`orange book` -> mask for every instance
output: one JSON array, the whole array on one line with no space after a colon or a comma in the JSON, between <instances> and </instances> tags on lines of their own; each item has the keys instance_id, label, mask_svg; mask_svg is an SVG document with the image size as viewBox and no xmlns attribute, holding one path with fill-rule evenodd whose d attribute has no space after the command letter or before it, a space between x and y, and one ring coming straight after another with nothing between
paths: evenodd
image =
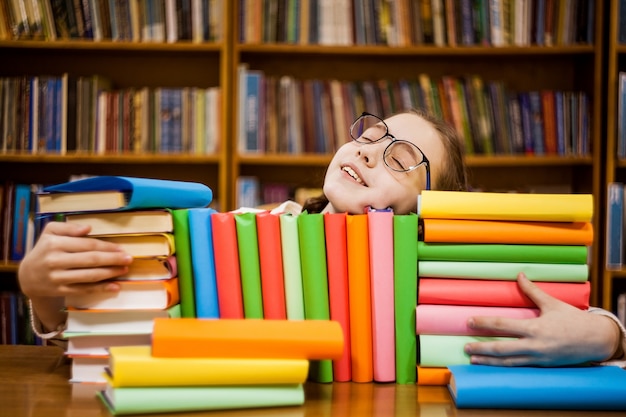
<instances>
[{"instance_id":1,"label":"orange book","mask_svg":"<svg viewBox=\"0 0 626 417\"><path fill-rule=\"evenodd\" d=\"M226 212L222 213L216 212L211 215L212 234L214 243L214 251L219 311L220 318L227 318L238 319L244 317L243 299L241 281L241 275L239 263L239 257L235 219L233 212Z\"/></svg>"},{"instance_id":2,"label":"orange book","mask_svg":"<svg viewBox=\"0 0 626 417\"><path fill-rule=\"evenodd\" d=\"M286 307L284 285L284 279L282 263L283 261L282 256L280 222L279 216L266 212L257 213L256 220L261 280L263 311L263 317L266 319L286 319Z\"/></svg>"},{"instance_id":3,"label":"orange book","mask_svg":"<svg viewBox=\"0 0 626 417\"><path fill-rule=\"evenodd\" d=\"M367 214L348 215L346 221L347 237L348 273L349 290L350 334L352 369L352 382L373 382L373 355L372 318L369 255L369 247ZM393 322L388 324L392 326Z\"/></svg>"},{"instance_id":4,"label":"orange book","mask_svg":"<svg viewBox=\"0 0 626 417\"><path fill-rule=\"evenodd\" d=\"M188 318L170 318L162 320L155 318L152 340L152 355L156 357L180 357L265 358L304 359L318 360L329 359L339 359L343 353L344 338L342 329L338 322L329 320L297 320L229 319L216 320Z\"/></svg>"},{"instance_id":5,"label":"orange book","mask_svg":"<svg viewBox=\"0 0 626 417\"><path fill-rule=\"evenodd\" d=\"M417 385L439 385L446 386L449 382L451 373L447 367L422 367L417 364Z\"/></svg>"},{"instance_id":6,"label":"orange book","mask_svg":"<svg viewBox=\"0 0 626 417\"><path fill-rule=\"evenodd\" d=\"M423 242L471 243L493 243L567 245L591 245L593 241L593 229L590 222L530 222L474 220L423 219Z\"/></svg>"}]
</instances>

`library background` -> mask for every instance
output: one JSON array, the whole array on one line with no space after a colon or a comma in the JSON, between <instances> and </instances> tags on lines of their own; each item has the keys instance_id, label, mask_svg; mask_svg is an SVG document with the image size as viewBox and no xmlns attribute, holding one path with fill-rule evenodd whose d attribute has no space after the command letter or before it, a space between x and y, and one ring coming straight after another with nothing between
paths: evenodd
<instances>
[{"instance_id":1,"label":"library background","mask_svg":"<svg viewBox=\"0 0 626 417\"><path fill-rule=\"evenodd\" d=\"M545 193L591 193L594 198L594 243L588 251L593 304L617 312L619 295L626 292L622 231L608 241L608 184L626 182L626 131L623 127L626 57L626 7L621 0L532 1L366 0L260 0L132 0L124 3L93 0L80 2L15 0L0 2L0 151L1 225L0 301L2 320L1 343L29 342L21 324L10 324L13 316L22 324L24 310L16 280L18 264L29 241L17 239L26 228L17 218L19 193L86 175L122 175L197 181L208 185L214 192L214 208L222 211L292 199L301 200L320 190L325 170L335 149L349 139L348 126L364 110L384 117L405 109L423 107L454 125L466 147L473 190ZM607 253L618 244L620 255L607 269Z\"/></svg>"}]
</instances>

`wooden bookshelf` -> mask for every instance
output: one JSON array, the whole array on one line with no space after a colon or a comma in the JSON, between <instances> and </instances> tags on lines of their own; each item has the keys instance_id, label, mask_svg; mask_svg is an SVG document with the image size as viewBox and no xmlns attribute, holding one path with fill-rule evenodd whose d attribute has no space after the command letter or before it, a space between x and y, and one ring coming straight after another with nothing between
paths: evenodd
<instances>
[{"instance_id":1,"label":"wooden bookshelf","mask_svg":"<svg viewBox=\"0 0 626 417\"><path fill-rule=\"evenodd\" d=\"M469 155L467 160L470 171L470 181L473 186L491 190L526 190L535 186L544 192L566 188L575 193L592 193L594 197L594 223L598 243L591 248L592 305L598 302L599 246L603 184L601 127L603 123L602 103L603 61L603 2L596 1L594 43L591 45L551 46L442 46L422 45L401 47L373 45L330 46L275 43L246 43L239 40L239 21L234 24L232 79L235 98L238 94L237 71L239 64L246 64L249 69L262 71L267 76L290 76L300 80L313 79L334 79L354 81L385 79L389 80L414 79L420 73L428 73L432 79L450 75L461 77L468 74L478 74L485 80L503 80L512 91L551 90L572 91L576 90L588 93L592 103L590 132L591 152L587 155L578 157L506 155ZM293 187L320 187L331 155L240 154L234 144L231 171L234 179L239 175L256 176L261 183L284 182ZM236 103L232 103L232 113L237 119L238 109ZM233 125L233 139L237 140L238 124ZM240 16L239 2L235 2L235 16ZM235 183L231 183L231 195L236 196Z\"/></svg>"}]
</instances>

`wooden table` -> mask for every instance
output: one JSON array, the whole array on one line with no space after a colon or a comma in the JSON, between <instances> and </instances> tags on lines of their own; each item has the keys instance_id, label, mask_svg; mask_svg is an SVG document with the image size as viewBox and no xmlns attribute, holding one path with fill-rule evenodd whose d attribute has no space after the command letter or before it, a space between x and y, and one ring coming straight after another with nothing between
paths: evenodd
<instances>
[{"instance_id":1,"label":"wooden table","mask_svg":"<svg viewBox=\"0 0 626 417\"><path fill-rule=\"evenodd\" d=\"M158 414L158 416L184 416L188 417L209 416L274 416L278 417L369 416L424 416L431 417L528 416L624 416L626 413L610 412L535 411L519 410L460 410L456 409L445 387L420 387L415 385L342 383L326 384L307 383L305 405L298 407ZM106 417L110 415L104 406L94 396L97 386L74 384L68 382L70 367L61 349L54 347L28 346L0 346L0 417Z\"/></svg>"}]
</instances>

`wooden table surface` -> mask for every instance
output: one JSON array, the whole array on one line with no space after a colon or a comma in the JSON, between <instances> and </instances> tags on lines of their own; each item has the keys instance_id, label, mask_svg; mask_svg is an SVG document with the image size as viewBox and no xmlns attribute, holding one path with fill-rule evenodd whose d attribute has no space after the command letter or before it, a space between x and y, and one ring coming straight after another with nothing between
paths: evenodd
<instances>
[{"instance_id":1,"label":"wooden table surface","mask_svg":"<svg viewBox=\"0 0 626 417\"><path fill-rule=\"evenodd\" d=\"M626 414L614 412L498 410L460 410L456 409L445 387L420 387L415 385L339 383L327 384L306 383L305 405L297 407L157 414L159 416L184 416L188 417L209 416L274 416L278 417L331 416L386 416L469 417L488 416L622 416ZM94 395L98 386L68 383L70 367L61 349L54 347L28 346L0 346L0 417L106 417L111 415Z\"/></svg>"}]
</instances>

